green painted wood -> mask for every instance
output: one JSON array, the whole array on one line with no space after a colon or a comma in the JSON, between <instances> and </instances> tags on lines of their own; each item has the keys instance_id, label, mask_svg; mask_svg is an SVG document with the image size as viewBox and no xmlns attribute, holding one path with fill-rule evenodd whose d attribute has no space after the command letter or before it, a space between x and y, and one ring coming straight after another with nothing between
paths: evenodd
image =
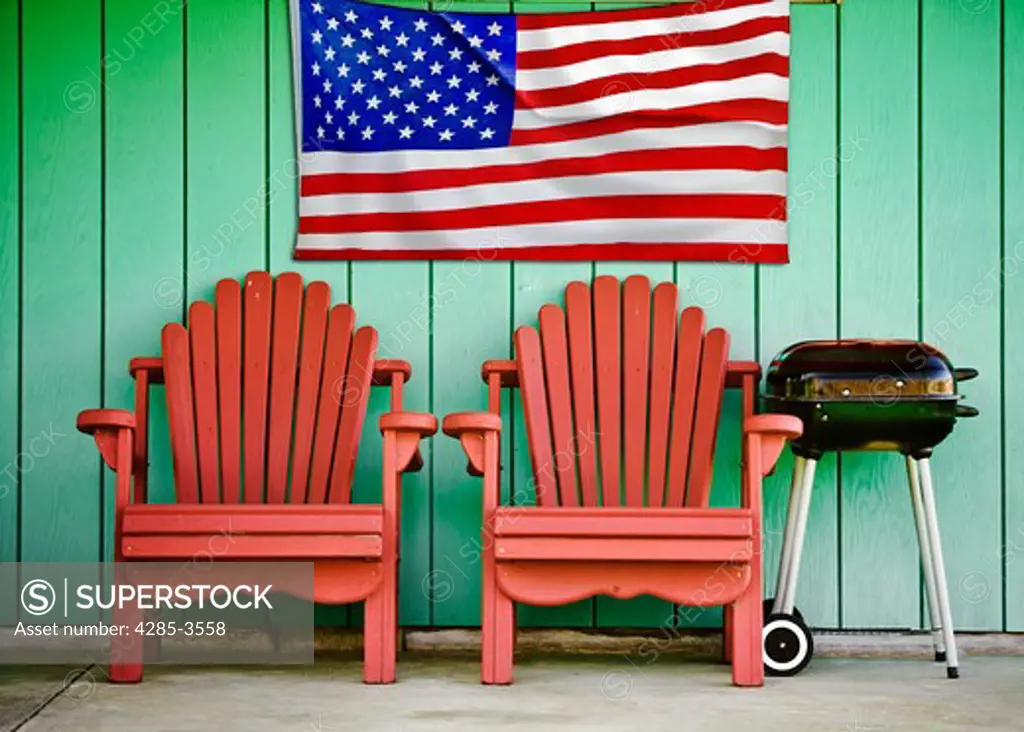
<instances>
[{"instance_id":1,"label":"green painted wood","mask_svg":"<svg viewBox=\"0 0 1024 732\"><path fill-rule=\"evenodd\" d=\"M101 288L102 140L100 54L101 20L99 0L60 0L50 3L23 3L23 176L23 330L21 412L21 494L21 558L25 561L96 560L100 557L101 529L100 461L91 441L73 430L77 411L101 404Z\"/></svg>"},{"instance_id":2,"label":"green painted wood","mask_svg":"<svg viewBox=\"0 0 1024 732\"><path fill-rule=\"evenodd\" d=\"M20 148L20 68L21 62L19 9L17 1L0 4L0 131L0 256L0 339L6 350L0 361L0 496L0 562L17 561L19 548L18 534L19 475L15 462L19 452L20 306L19 292L21 191L19 182L21 165ZM15 597L0 599L0 623L5 624L17 617L17 606Z\"/></svg>"},{"instance_id":3,"label":"green painted wood","mask_svg":"<svg viewBox=\"0 0 1024 732\"><path fill-rule=\"evenodd\" d=\"M1024 363L1024 342L1019 335L1024 332L1024 253L1024 209L1016 203L1024 198L1024 141L1015 131L1024 128L1024 3L1006 3L1004 18L1004 71L1003 166L1004 178L1003 201L1003 250L1000 271L1004 287L1002 339L1004 365ZM996 572L1004 568L1006 585L1004 629L1010 631L1024 631L1024 442L1019 437L1024 431L1024 387L1012 371L1004 374L1003 396L1004 414L1003 446L1005 451L1003 492L1005 509L1003 542L997 555L983 558L982 571Z\"/></svg>"},{"instance_id":4,"label":"green painted wood","mask_svg":"<svg viewBox=\"0 0 1024 732\"><path fill-rule=\"evenodd\" d=\"M843 337L918 338L918 213L917 209L918 103L917 2L889 3L876 0L851 0L842 7L840 77L840 120L838 140L828 168L822 165L820 179L841 182L840 219L840 333ZM842 457L841 617L844 628L917 627L920 623L919 559L904 459L894 454L851 453ZM876 591L881 580L888 589L884 594Z\"/></svg>"},{"instance_id":5,"label":"green painted wood","mask_svg":"<svg viewBox=\"0 0 1024 732\"><path fill-rule=\"evenodd\" d=\"M760 362L766 369L774 354L793 342L813 338L827 338L836 336L837 194L836 180L825 175L837 153L836 36L836 8L793 7L789 141L789 203L788 208L791 261L786 265L761 265L759 295ZM818 464L796 603L813 627L837 627L838 619L837 479L834 456L828 456ZM765 526L764 531L765 596L774 597L792 473L793 457L787 449L772 475L764 481Z\"/></svg>"},{"instance_id":6,"label":"green painted wood","mask_svg":"<svg viewBox=\"0 0 1024 732\"><path fill-rule=\"evenodd\" d=\"M1000 139L1002 124L1000 105L1000 3L949 3L942 0L922 0L922 221L922 329L924 338L944 350L956 364L977 367L982 376L963 386L970 403L981 411L982 419L961 422L953 436L937 450L933 461L936 499L956 628L995 631L1003 626L1002 570L989 568L981 558L998 556L1002 524L1000 398L1000 316L998 278L1001 234Z\"/></svg>"}]
</instances>

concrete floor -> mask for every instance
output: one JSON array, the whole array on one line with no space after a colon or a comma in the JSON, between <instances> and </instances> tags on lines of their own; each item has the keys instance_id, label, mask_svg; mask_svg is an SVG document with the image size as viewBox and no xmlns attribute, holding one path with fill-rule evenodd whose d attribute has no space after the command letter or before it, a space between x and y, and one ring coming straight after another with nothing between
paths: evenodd
<instances>
[{"instance_id":1,"label":"concrete floor","mask_svg":"<svg viewBox=\"0 0 1024 732\"><path fill-rule=\"evenodd\" d=\"M359 664L354 660L319 662L314 668L258 669L148 668L146 681L137 687L105 684L99 667L90 670L25 721L5 727L29 732L87 730L101 732L215 730L326 732L333 730L598 730L697 730L707 732L755 729L759 732L873 732L885 730L944 732L964 730L1024 730L1024 657L985 657L967 660L960 681L947 681L941 666L918 660L858 660L816 659L802 675L788 679L770 679L763 689L731 688L728 666L663 657L639 669L621 657L548 658L519 662L514 687L480 687L476 661L469 658L414 658L400 662L398 685L370 688L359 683ZM14 697L9 689L31 682L0 674L0 703Z\"/></svg>"}]
</instances>

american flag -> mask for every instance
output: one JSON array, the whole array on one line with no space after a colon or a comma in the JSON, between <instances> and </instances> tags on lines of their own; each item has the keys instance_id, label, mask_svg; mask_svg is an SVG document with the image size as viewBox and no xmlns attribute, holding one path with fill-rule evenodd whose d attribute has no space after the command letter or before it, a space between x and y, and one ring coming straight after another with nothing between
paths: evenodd
<instances>
[{"instance_id":1,"label":"american flag","mask_svg":"<svg viewBox=\"0 0 1024 732\"><path fill-rule=\"evenodd\" d=\"M417 259L424 258L703 260L778 263L787 261L786 202L789 0L710 0L629 10L533 15L447 13L365 4L348 0L292 0L300 184L299 227L295 256L302 259Z\"/></svg>"}]
</instances>

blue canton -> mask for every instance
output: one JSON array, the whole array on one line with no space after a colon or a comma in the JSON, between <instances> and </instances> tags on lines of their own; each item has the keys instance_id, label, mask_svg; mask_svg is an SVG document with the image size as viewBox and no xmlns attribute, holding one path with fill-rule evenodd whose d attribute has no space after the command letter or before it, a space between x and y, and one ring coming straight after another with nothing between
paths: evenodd
<instances>
[{"instance_id":1,"label":"blue canton","mask_svg":"<svg viewBox=\"0 0 1024 732\"><path fill-rule=\"evenodd\" d=\"M301 56L301 80L302 150L360 152L423 149L472 149L505 146L509 141L515 104L516 25L514 16L431 12L364 4L345 0L292 0L297 3Z\"/></svg>"}]
</instances>

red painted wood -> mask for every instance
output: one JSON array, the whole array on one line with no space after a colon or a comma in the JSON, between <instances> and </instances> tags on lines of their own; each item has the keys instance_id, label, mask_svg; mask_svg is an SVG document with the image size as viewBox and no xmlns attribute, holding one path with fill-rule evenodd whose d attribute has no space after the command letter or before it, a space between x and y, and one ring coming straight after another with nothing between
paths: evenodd
<instances>
[{"instance_id":1,"label":"red painted wood","mask_svg":"<svg viewBox=\"0 0 1024 732\"><path fill-rule=\"evenodd\" d=\"M557 506L557 491L554 473L547 394L539 334L535 328L522 327L516 330L514 338L516 357L520 375L524 420L530 444L530 454L535 482L537 506Z\"/></svg>"},{"instance_id":2,"label":"red painted wood","mask_svg":"<svg viewBox=\"0 0 1024 732\"><path fill-rule=\"evenodd\" d=\"M725 383L725 377L728 358L729 337L726 331L719 327L708 332L705 341L700 374L700 384L694 420L694 431L686 505L696 507L706 507L709 501L712 477L713 460Z\"/></svg>"},{"instance_id":3,"label":"red painted wood","mask_svg":"<svg viewBox=\"0 0 1024 732\"><path fill-rule=\"evenodd\" d=\"M650 537L749 537L752 532L752 519L750 510L740 508L702 509L599 508L553 509L514 506L496 508L494 519L495 535L502 536L576 536L606 537L617 536Z\"/></svg>"},{"instance_id":4,"label":"red painted wood","mask_svg":"<svg viewBox=\"0 0 1024 732\"><path fill-rule=\"evenodd\" d=\"M219 430L217 400L216 348L214 326L214 310L210 303L198 301L189 306L188 329L190 339L193 391L195 404L196 443L199 467L200 497L203 503L220 503L219 474Z\"/></svg>"},{"instance_id":5,"label":"red painted wood","mask_svg":"<svg viewBox=\"0 0 1024 732\"><path fill-rule=\"evenodd\" d=\"M664 499L675 358L677 299L677 287L671 283L660 283L653 292L652 317L649 424L648 431L648 505L654 507L664 506Z\"/></svg>"},{"instance_id":6,"label":"red painted wood","mask_svg":"<svg viewBox=\"0 0 1024 732\"><path fill-rule=\"evenodd\" d=\"M253 272L246 276L243 297L243 381L244 499L246 503L260 503L264 501L268 395L273 291L273 279L267 272Z\"/></svg>"},{"instance_id":7,"label":"red painted wood","mask_svg":"<svg viewBox=\"0 0 1024 732\"><path fill-rule=\"evenodd\" d=\"M539 318L553 445L553 455L552 468L556 476L560 503L564 506L579 506L576 485L576 457L577 451L573 431L572 404L569 371L569 358L564 313L560 307L548 304L541 308Z\"/></svg>"},{"instance_id":8,"label":"red painted wood","mask_svg":"<svg viewBox=\"0 0 1024 732\"><path fill-rule=\"evenodd\" d=\"M592 289L594 320L594 358L597 393L597 420L600 451L602 497L604 506L620 506L621 425L621 386L622 382L621 337L621 318L619 281L610 275L595 278Z\"/></svg>"},{"instance_id":9,"label":"red painted wood","mask_svg":"<svg viewBox=\"0 0 1024 732\"><path fill-rule=\"evenodd\" d=\"M211 543L221 549L215 557L220 560L241 559L259 560L264 559L318 559L352 557L374 558L383 555L383 543L380 535L359 534L315 535L246 534L233 536L227 541L220 533L212 535L191 534L169 535L130 535L122 539L123 555L126 560L141 559L187 559L211 554Z\"/></svg>"},{"instance_id":10,"label":"red painted wood","mask_svg":"<svg viewBox=\"0 0 1024 732\"><path fill-rule=\"evenodd\" d=\"M306 499L308 503L322 503L326 501L340 408L336 394L341 390L349 356L355 313L349 305L338 305L330 310L327 332L323 371L320 387L308 491Z\"/></svg>"},{"instance_id":11,"label":"red painted wood","mask_svg":"<svg viewBox=\"0 0 1024 732\"><path fill-rule=\"evenodd\" d=\"M635 537L587 537L545 536L514 537L500 536L494 540L496 554L499 561L540 560L612 561L675 561L708 562L749 561L751 543L749 538L732 538L700 537L695 538Z\"/></svg>"},{"instance_id":12,"label":"red painted wood","mask_svg":"<svg viewBox=\"0 0 1024 732\"><path fill-rule=\"evenodd\" d=\"M270 376L269 412L266 467L266 499L268 503L284 503L287 497L289 460L291 452L299 344L303 295L302 277L295 273L285 273L278 276L274 283L274 294Z\"/></svg>"},{"instance_id":13,"label":"red painted wood","mask_svg":"<svg viewBox=\"0 0 1024 732\"><path fill-rule=\"evenodd\" d=\"M220 426L220 443L221 485L224 503L238 503L241 496L241 474L242 326L241 288L238 281L225 279L218 283L215 291L219 412Z\"/></svg>"},{"instance_id":14,"label":"red painted wood","mask_svg":"<svg viewBox=\"0 0 1024 732\"><path fill-rule=\"evenodd\" d=\"M165 326L162 333L162 343L169 425L177 498L180 503L197 503L199 499L199 481L196 457L194 407L191 379L191 364L188 333L180 324L172 323Z\"/></svg>"},{"instance_id":15,"label":"red painted wood","mask_svg":"<svg viewBox=\"0 0 1024 732\"><path fill-rule=\"evenodd\" d=\"M324 282L312 282L306 288L302 319L302 337L299 356L297 393L295 401L291 488L290 503L297 504L305 502L311 465L313 439L324 355L324 350L330 301L330 289Z\"/></svg>"},{"instance_id":16,"label":"red painted wood","mask_svg":"<svg viewBox=\"0 0 1024 732\"><path fill-rule=\"evenodd\" d=\"M135 436L133 447L134 454L132 471L134 500L139 503L147 502L148 470L149 395L150 373L149 369L141 369L133 375L135 380L135 415L136 419ZM160 369L162 375L162 361Z\"/></svg>"},{"instance_id":17,"label":"red painted wood","mask_svg":"<svg viewBox=\"0 0 1024 732\"><path fill-rule=\"evenodd\" d=\"M624 282L622 296L622 329L623 333L622 356L623 410L624 437L623 444L626 506L641 507L645 505L646 458L648 417L647 402L649 390L651 329L651 291L649 279L642 276L631 276Z\"/></svg>"},{"instance_id":18,"label":"red painted wood","mask_svg":"<svg viewBox=\"0 0 1024 732\"><path fill-rule=\"evenodd\" d=\"M351 355L342 390L335 395L341 403L341 414L335 450L334 465L330 490L330 502L335 503L346 503L350 502L358 444L361 436L370 390L378 339L377 331L367 325L358 329L353 338Z\"/></svg>"},{"instance_id":19,"label":"red painted wood","mask_svg":"<svg viewBox=\"0 0 1024 732\"><path fill-rule=\"evenodd\" d=\"M684 310L680 317L677 341L674 391L673 398L672 427L670 443L668 478L665 507L677 507L684 504L693 426L694 409L696 404L699 369L703 345L704 313L699 308L691 307Z\"/></svg>"},{"instance_id":20,"label":"red painted wood","mask_svg":"<svg viewBox=\"0 0 1024 732\"><path fill-rule=\"evenodd\" d=\"M596 506L600 504L597 474L597 432L594 396L592 319L592 306L589 286L581 282L573 282L566 287L564 296L567 321L568 345L570 356L571 380L575 428L575 440L579 470L581 502L583 506Z\"/></svg>"},{"instance_id":21,"label":"red painted wood","mask_svg":"<svg viewBox=\"0 0 1024 732\"><path fill-rule=\"evenodd\" d=\"M369 534L383 533L383 507L375 504L330 506L296 505L285 506L266 504L245 506L198 504L193 506L177 505L135 505L126 506L122 525L124 534L196 534L223 535L219 543L229 542L235 536L245 534Z\"/></svg>"}]
</instances>

